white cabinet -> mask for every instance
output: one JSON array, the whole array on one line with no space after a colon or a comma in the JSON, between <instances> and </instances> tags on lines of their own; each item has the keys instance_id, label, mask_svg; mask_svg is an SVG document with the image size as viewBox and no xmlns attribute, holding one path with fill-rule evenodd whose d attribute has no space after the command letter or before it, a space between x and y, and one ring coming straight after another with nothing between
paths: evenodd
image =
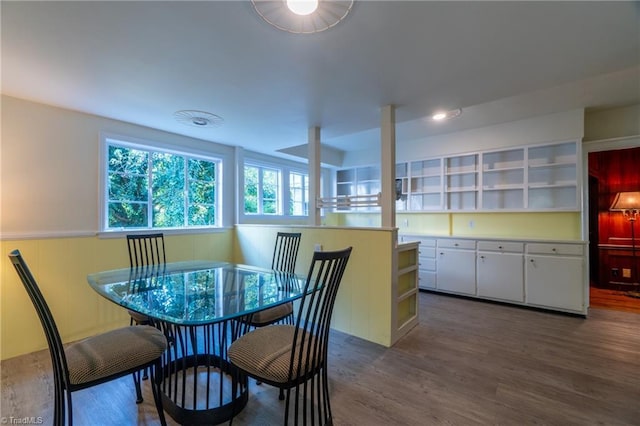
<instances>
[{"instance_id":1,"label":"white cabinet","mask_svg":"<svg viewBox=\"0 0 640 426\"><path fill-rule=\"evenodd\" d=\"M482 186L481 209L524 209L524 184L525 170L524 166L525 160L525 152L524 148L500 151L482 153Z\"/></svg>"},{"instance_id":2,"label":"white cabinet","mask_svg":"<svg viewBox=\"0 0 640 426\"><path fill-rule=\"evenodd\" d=\"M432 291L451 293L539 308L582 314L586 315L586 291L585 244L580 242L565 242L458 238L404 235L401 241L419 241L419 288Z\"/></svg>"},{"instance_id":3,"label":"white cabinet","mask_svg":"<svg viewBox=\"0 0 640 426\"><path fill-rule=\"evenodd\" d=\"M436 288L437 277L436 262L436 239L418 236L404 236L400 238L404 242L414 241L419 243L419 259L418 263L419 267L419 288L427 290L435 290Z\"/></svg>"},{"instance_id":4,"label":"white cabinet","mask_svg":"<svg viewBox=\"0 0 640 426\"><path fill-rule=\"evenodd\" d=\"M465 155L445 158L445 210L475 210L477 206L478 165L478 154Z\"/></svg>"},{"instance_id":5,"label":"white cabinet","mask_svg":"<svg viewBox=\"0 0 640 426\"><path fill-rule=\"evenodd\" d=\"M517 147L429 159L420 159L396 165L396 177L402 180L402 187L407 200L396 204L397 210L420 211L535 211L559 210L564 211L579 211L580 189L580 144L574 141Z\"/></svg>"},{"instance_id":6,"label":"white cabinet","mask_svg":"<svg viewBox=\"0 0 640 426\"><path fill-rule=\"evenodd\" d=\"M549 209L562 209L573 210L578 209L579 194L577 161L578 155L577 144L573 142L566 143L531 147L528 150L528 191L527 208L536 210Z\"/></svg>"},{"instance_id":7,"label":"white cabinet","mask_svg":"<svg viewBox=\"0 0 640 426\"><path fill-rule=\"evenodd\" d=\"M408 202L410 210L414 210L425 211L442 209L442 179L441 160L437 158L427 160L415 161L410 163L410 176L409 183L410 193Z\"/></svg>"},{"instance_id":8,"label":"white cabinet","mask_svg":"<svg viewBox=\"0 0 640 426\"><path fill-rule=\"evenodd\" d=\"M336 173L336 195L339 197L370 195L378 194L380 191L380 166L368 166L339 170ZM337 207L337 210L369 210L376 209L377 207L360 206L362 207Z\"/></svg>"},{"instance_id":9,"label":"white cabinet","mask_svg":"<svg viewBox=\"0 0 640 426\"><path fill-rule=\"evenodd\" d=\"M563 310L584 313L584 245L575 244L529 243L527 247L525 259L525 281L526 303L532 305L556 308Z\"/></svg>"},{"instance_id":10,"label":"white cabinet","mask_svg":"<svg viewBox=\"0 0 640 426\"><path fill-rule=\"evenodd\" d=\"M513 302L524 302L524 244L520 242L492 241L478 241L477 246L478 250L477 257L477 296Z\"/></svg>"},{"instance_id":11,"label":"white cabinet","mask_svg":"<svg viewBox=\"0 0 640 426\"><path fill-rule=\"evenodd\" d=\"M476 242L472 240L444 239L437 239L437 289L443 291L458 293L468 295L476 295Z\"/></svg>"},{"instance_id":12,"label":"white cabinet","mask_svg":"<svg viewBox=\"0 0 640 426\"><path fill-rule=\"evenodd\" d=\"M392 345L418 323L419 312L418 283L418 248L419 246L417 242L399 244L394 252L395 276L393 282L393 294L391 332Z\"/></svg>"}]
</instances>

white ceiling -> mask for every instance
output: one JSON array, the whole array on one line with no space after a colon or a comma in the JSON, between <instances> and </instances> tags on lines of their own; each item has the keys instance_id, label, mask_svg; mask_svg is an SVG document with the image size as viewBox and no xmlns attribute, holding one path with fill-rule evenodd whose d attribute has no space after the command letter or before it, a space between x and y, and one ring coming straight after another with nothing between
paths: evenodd
<instances>
[{"instance_id":1,"label":"white ceiling","mask_svg":"<svg viewBox=\"0 0 640 426\"><path fill-rule=\"evenodd\" d=\"M415 138L578 108L603 108L640 103L640 2L506 2L356 1L347 19L329 31L312 35L294 35L275 29L261 19L248 1L96 2L2 2L2 92L8 95L95 114L207 140L268 153L306 143L309 126L321 126L323 144L346 151L367 149L379 145L380 107L396 104L397 143ZM224 118L222 127L197 128L178 123L172 113L185 109L205 110ZM461 117L439 126L424 118L438 108L463 110Z\"/></svg>"}]
</instances>

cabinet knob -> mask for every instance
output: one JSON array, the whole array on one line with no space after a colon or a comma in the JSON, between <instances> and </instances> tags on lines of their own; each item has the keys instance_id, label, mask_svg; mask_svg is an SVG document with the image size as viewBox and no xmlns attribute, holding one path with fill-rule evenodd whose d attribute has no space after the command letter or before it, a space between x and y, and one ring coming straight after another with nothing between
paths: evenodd
<instances>
[{"instance_id":1,"label":"cabinet knob","mask_svg":"<svg viewBox=\"0 0 640 426\"><path fill-rule=\"evenodd\" d=\"M534 263L534 259L530 259L530 262L533 263Z\"/></svg>"},{"instance_id":2,"label":"cabinet knob","mask_svg":"<svg viewBox=\"0 0 640 426\"><path fill-rule=\"evenodd\" d=\"M454 243L454 245L456 248L459 244L458 243Z\"/></svg>"},{"instance_id":3,"label":"cabinet knob","mask_svg":"<svg viewBox=\"0 0 640 426\"><path fill-rule=\"evenodd\" d=\"M484 260L485 258L485 256L479 256L481 257L479 258Z\"/></svg>"},{"instance_id":4,"label":"cabinet knob","mask_svg":"<svg viewBox=\"0 0 640 426\"><path fill-rule=\"evenodd\" d=\"M499 249L503 249L503 246L498 246Z\"/></svg>"}]
</instances>

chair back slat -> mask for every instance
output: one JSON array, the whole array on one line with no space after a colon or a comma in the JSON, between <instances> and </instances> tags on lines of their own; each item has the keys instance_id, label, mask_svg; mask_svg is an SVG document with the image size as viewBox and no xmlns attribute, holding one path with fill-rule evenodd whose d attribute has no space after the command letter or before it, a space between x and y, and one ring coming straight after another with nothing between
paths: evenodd
<instances>
[{"instance_id":1,"label":"chair back slat","mask_svg":"<svg viewBox=\"0 0 640 426\"><path fill-rule=\"evenodd\" d=\"M278 232L276 238L272 261L271 269L293 273L295 270L296 263L301 237L301 233L290 233Z\"/></svg>"},{"instance_id":2,"label":"chair back slat","mask_svg":"<svg viewBox=\"0 0 640 426\"><path fill-rule=\"evenodd\" d=\"M163 233L154 233L150 234L146 234L126 235L129 253L130 265L132 267L139 267L149 265L155 265L167 263L166 262L164 239Z\"/></svg>"},{"instance_id":3,"label":"chair back slat","mask_svg":"<svg viewBox=\"0 0 640 426\"><path fill-rule=\"evenodd\" d=\"M299 305L293 344L293 348L300 347L299 351L292 351L289 375L289 380L304 377L313 371L301 371L302 366L313 366L326 368L326 362L331 318L337 294L352 248L349 247L343 250L319 252L314 253L304 289L304 294ZM297 365L297 372L293 369ZM298 360L294 360L297 355Z\"/></svg>"},{"instance_id":4,"label":"chair back slat","mask_svg":"<svg viewBox=\"0 0 640 426\"><path fill-rule=\"evenodd\" d=\"M62 342L53 316L34 278L22 256L19 250L14 250L8 255L28 294L37 313L46 336L52 363L54 375L54 382L59 392L63 392L65 388L69 390L69 376L67 362ZM56 409L56 415L60 415L60 411ZM65 419L61 419L63 423Z\"/></svg>"}]
</instances>

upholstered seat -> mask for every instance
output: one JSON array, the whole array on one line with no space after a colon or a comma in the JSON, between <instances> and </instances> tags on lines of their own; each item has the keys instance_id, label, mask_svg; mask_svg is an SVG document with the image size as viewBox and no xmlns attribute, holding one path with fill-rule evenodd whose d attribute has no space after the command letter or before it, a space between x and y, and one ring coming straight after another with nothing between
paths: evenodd
<instances>
[{"instance_id":1,"label":"upholstered seat","mask_svg":"<svg viewBox=\"0 0 640 426\"><path fill-rule=\"evenodd\" d=\"M286 324L274 324L254 329L235 340L228 349L229 360L241 373L260 381L279 388L282 394L286 389L286 398L284 424L287 425L291 413L295 423L327 425L332 424L328 382L327 359L330 323L336 297L352 248L342 250L326 252L314 252L301 299L298 304L294 325ZM239 383L241 376L233 376L234 383ZM295 387L295 396L291 397L291 391ZM293 399L293 414L289 409Z\"/></svg>"},{"instance_id":2,"label":"upholstered seat","mask_svg":"<svg viewBox=\"0 0 640 426\"><path fill-rule=\"evenodd\" d=\"M275 325L258 329L248 335L243 336L236 340L229 350L229 355L233 360L234 364L251 375L258 375L267 381L282 383L287 383L291 364L292 345L294 341L295 326L286 325ZM298 339L294 357L293 370L297 371L301 361L306 364L300 367L301 376L305 376L310 372L317 370L319 359L309 360L299 356L300 349L303 339ZM313 346L315 338L310 335L307 343Z\"/></svg>"},{"instance_id":3,"label":"upholstered seat","mask_svg":"<svg viewBox=\"0 0 640 426\"><path fill-rule=\"evenodd\" d=\"M65 352L69 369L70 384L77 385L99 380L124 371L129 370L141 365L145 365L160 357L166 349L167 343L165 336L156 328L149 326L131 326L118 329L77 342L65 348Z\"/></svg>"},{"instance_id":4,"label":"upholstered seat","mask_svg":"<svg viewBox=\"0 0 640 426\"><path fill-rule=\"evenodd\" d=\"M251 318L251 325L255 327L262 327L271 324L275 323L285 318L293 313L293 304L289 302L284 304L261 311L253 314Z\"/></svg>"},{"instance_id":5,"label":"upholstered seat","mask_svg":"<svg viewBox=\"0 0 640 426\"><path fill-rule=\"evenodd\" d=\"M52 363L54 382L54 416L51 423L55 426L64 426L67 409L69 424L73 424L72 392L101 384L147 368L151 373L152 390L161 425L166 425L160 392L162 372L161 367L162 356L167 347L167 341L162 331L150 326L130 326L90 337L64 347L52 314L35 280L21 254L18 250L14 250L9 257L29 296L37 313L46 336Z\"/></svg>"}]
</instances>

